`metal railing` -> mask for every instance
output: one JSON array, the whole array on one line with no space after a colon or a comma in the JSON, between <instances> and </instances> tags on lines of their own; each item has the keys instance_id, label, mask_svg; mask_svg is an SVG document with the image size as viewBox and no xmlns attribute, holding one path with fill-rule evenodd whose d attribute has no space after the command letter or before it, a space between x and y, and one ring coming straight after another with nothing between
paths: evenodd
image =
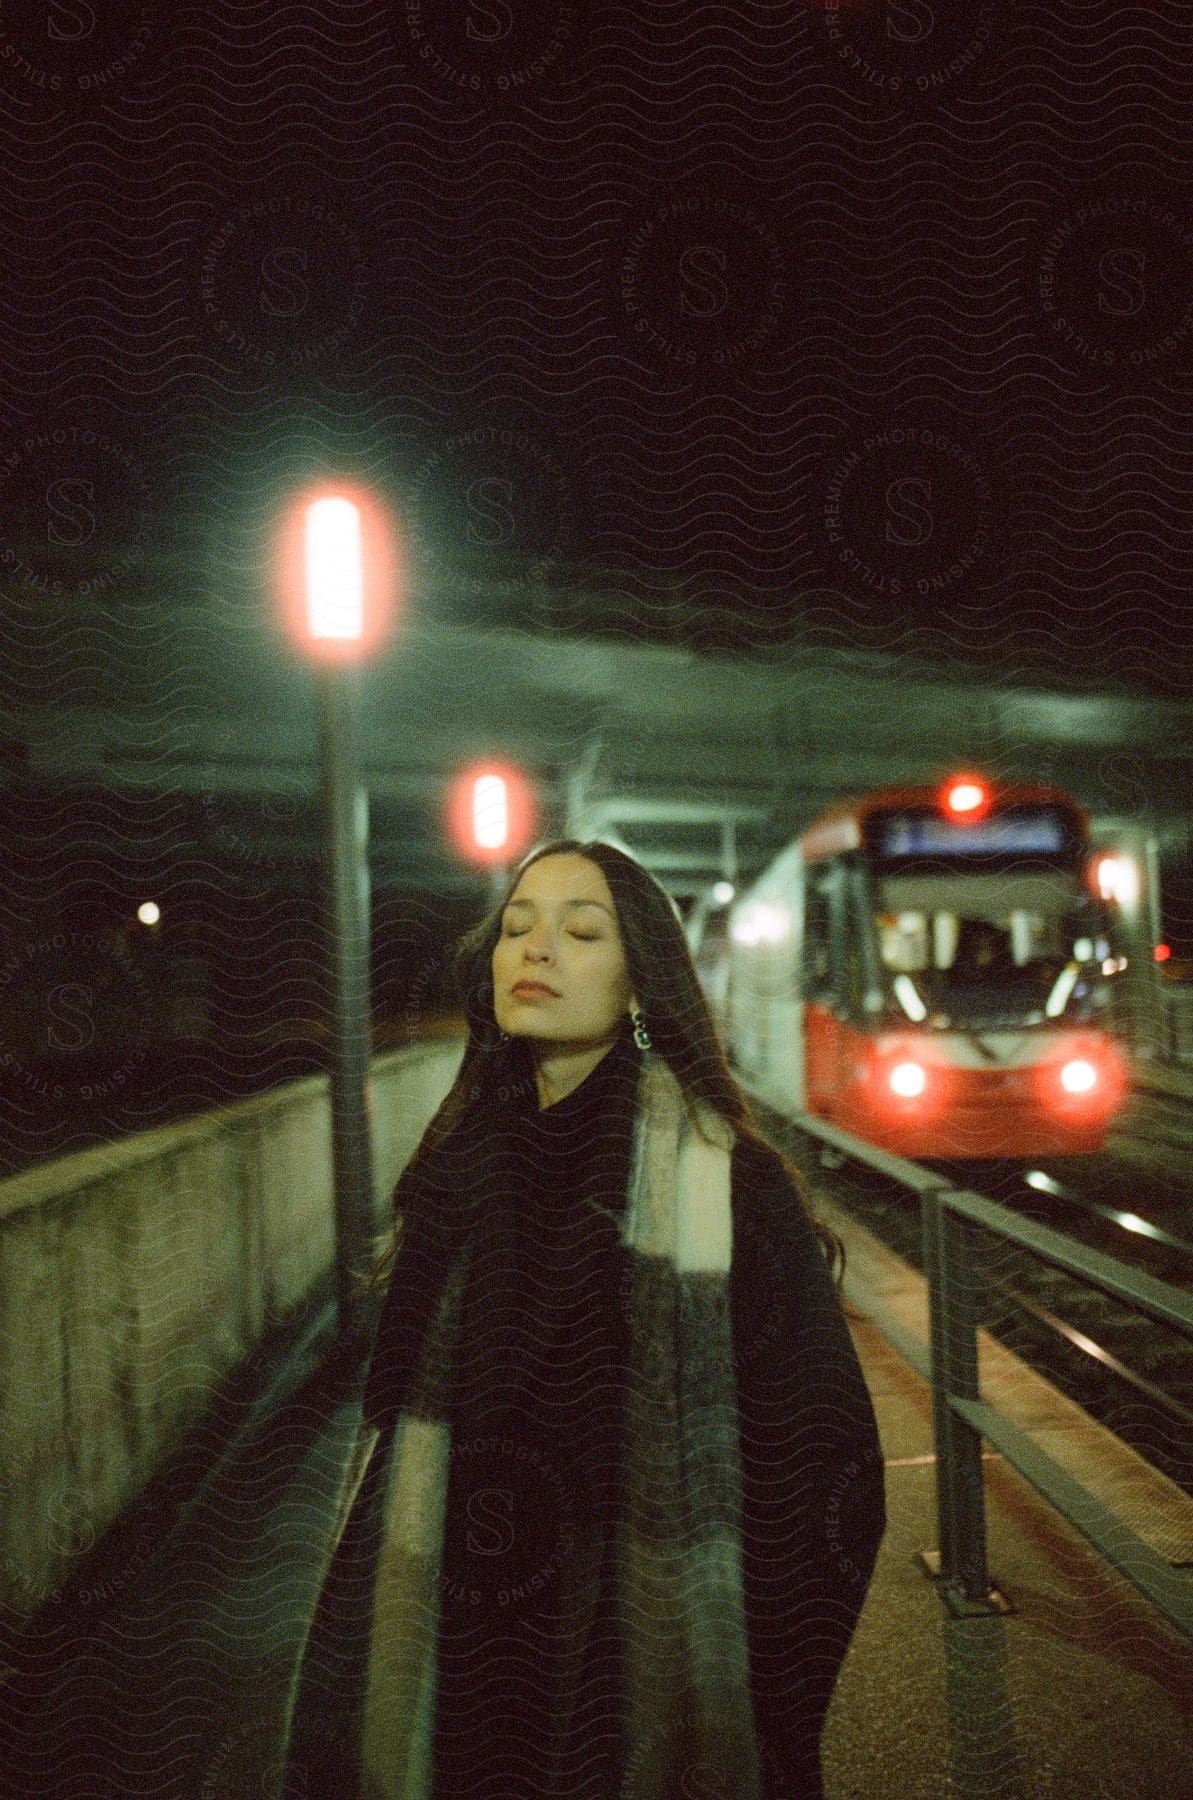
<instances>
[{"instance_id":1,"label":"metal railing","mask_svg":"<svg viewBox=\"0 0 1193 1800\"><path fill-rule=\"evenodd\" d=\"M983 1400L978 1379L977 1232L990 1233L1126 1303L1161 1324L1193 1338L1193 1296L976 1193L951 1187L945 1178L806 1115L779 1115L786 1123L898 1183L919 1197L931 1340L926 1345L878 1297L847 1276L847 1289L895 1349L933 1386L942 1598L955 1614L991 1611L981 1450L984 1438L1184 1635L1193 1639L1193 1571L1167 1560L1085 1486L1059 1465L1003 1412Z\"/></svg>"}]
</instances>

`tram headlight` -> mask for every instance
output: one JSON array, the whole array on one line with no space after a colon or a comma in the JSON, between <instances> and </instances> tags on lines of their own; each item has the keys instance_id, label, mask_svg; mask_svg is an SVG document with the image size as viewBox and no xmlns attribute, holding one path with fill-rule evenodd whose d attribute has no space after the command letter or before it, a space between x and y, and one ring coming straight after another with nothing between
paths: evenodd
<instances>
[{"instance_id":1,"label":"tram headlight","mask_svg":"<svg viewBox=\"0 0 1193 1800\"><path fill-rule=\"evenodd\" d=\"M914 1099L923 1095L927 1086L927 1074L922 1064L909 1060L902 1060L892 1067L888 1075L888 1085L893 1093L902 1099Z\"/></svg>"},{"instance_id":2,"label":"tram headlight","mask_svg":"<svg viewBox=\"0 0 1193 1800\"><path fill-rule=\"evenodd\" d=\"M1073 1058L1063 1064L1059 1072L1060 1084L1065 1092L1072 1095L1085 1095L1091 1093L1098 1084L1099 1076L1098 1071L1092 1062L1085 1058Z\"/></svg>"},{"instance_id":3,"label":"tram headlight","mask_svg":"<svg viewBox=\"0 0 1193 1800\"><path fill-rule=\"evenodd\" d=\"M1035 1101L1050 1114L1077 1121L1109 1118L1125 1100L1128 1082L1128 1066L1119 1050L1108 1038L1086 1033L1072 1037L1054 1046L1053 1053L1036 1067L1033 1083Z\"/></svg>"}]
</instances>

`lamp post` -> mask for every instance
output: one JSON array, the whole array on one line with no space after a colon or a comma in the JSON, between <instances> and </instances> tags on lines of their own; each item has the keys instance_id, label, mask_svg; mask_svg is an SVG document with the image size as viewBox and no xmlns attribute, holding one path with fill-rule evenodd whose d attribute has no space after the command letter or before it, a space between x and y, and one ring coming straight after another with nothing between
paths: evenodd
<instances>
[{"instance_id":1,"label":"lamp post","mask_svg":"<svg viewBox=\"0 0 1193 1800\"><path fill-rule=\"evenodd\" d=\"M369 499L338 488L306 498L287 537L284 590L302 646L316 664L319 688L324 922L330 982L330 1066L337 1310L341 1334L350 1328L360 1313L351 1273L368 1265L375 1228L368 1084L371 1057L370 980L371 902L368 857L369 803L361 775L360 666L363 656L379 642L390 597L388 538Z\"/></svg>"}]
</instances>

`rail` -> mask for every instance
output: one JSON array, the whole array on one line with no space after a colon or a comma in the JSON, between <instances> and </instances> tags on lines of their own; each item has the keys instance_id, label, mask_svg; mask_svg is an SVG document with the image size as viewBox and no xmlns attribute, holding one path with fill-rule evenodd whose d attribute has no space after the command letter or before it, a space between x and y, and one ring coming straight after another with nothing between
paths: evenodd
<instances>
[{"instance_id":1,"label":"rail","mask_svg":"<svg viewBox=\"0 0 1193 1800\"><path fill-rule=\"evenodd\" d=\"M983 1399L978 1385L977 1232L990 1233L1108 1293L1169 1328L1193 1338L1193 1296L969 1190L955 1188L943 1176L872 1146L808 1115L782 1115L784 1123L907 1188L918 1197L929 1298L930 1342L925 1344L874 1294L865 1295L864 1310L893 1347L931 1384L933 1393L942 1598L956 1616L992 1611L988 1570L981 1446L985 1438L1185 1636L1193 1639L1193 1592L1187 1568L1171 1564L1085 1486L1036 1445L1006 1414Z\"/></svg>"}]
</instances>

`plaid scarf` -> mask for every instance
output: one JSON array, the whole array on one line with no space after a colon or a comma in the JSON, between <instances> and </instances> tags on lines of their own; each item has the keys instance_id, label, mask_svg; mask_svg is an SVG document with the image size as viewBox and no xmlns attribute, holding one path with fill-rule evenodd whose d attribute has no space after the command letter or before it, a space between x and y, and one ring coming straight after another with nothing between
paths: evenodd
<instances>
[{"instance_id":1,"label":"plaid scarf","mask_svg":"<svg viewBox=\"0 0 1193 1800\"><path fill-rule=\"evenodd\" d=\"M621 1242L631 1254L632 1283L620 1515L616 1522L617 1593L625 1703L625 1777L622 1791L636 1800L666 1800L691 1786L757 1800L762 1792L751 1690L742 1576L740 1462L728 1281L731 1255L730 1128L711 1108L699 1107L702 1135L693 1126L679 1083L665 1061L648 1052L642 1058ZM431 1800L441 1570L452 1433L449 1403L455 1346L471 1248L465 1231L427 1314L399 1408L387 1419L368 1403L348 1461L328 1551L328 1574L339 1559L341 1595L352 1595L360 1621L357 1653L340 1648L331 1719L322 1698L317 1733L335 1746L336 1791L376 1800ZM295 1675L287 1721L292 1745L304 1731L301 1673ZM596 1581L593 1560L581 1552L569 1574L575 1592ZM371 1547L345 1562L355 1529Z\"/></svg>"}]
</instances>

